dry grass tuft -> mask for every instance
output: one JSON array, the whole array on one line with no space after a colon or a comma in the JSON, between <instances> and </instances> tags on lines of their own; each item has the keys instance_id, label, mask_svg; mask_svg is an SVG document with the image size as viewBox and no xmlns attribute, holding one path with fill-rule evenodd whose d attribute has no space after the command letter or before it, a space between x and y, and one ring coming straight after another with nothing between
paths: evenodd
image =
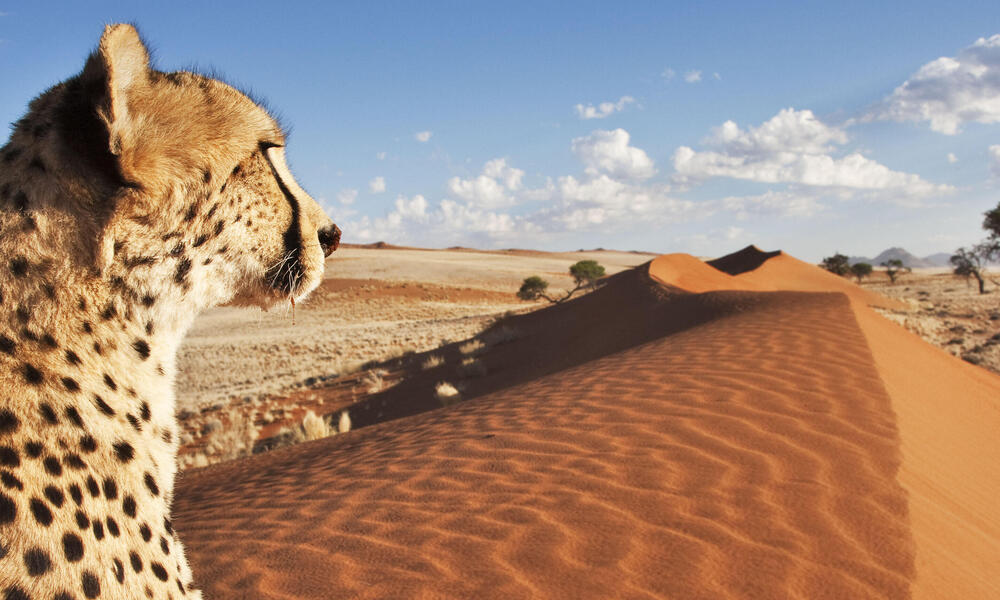
<instances>
[{"instance_id":1,"label":"dry grass tuft","mask_svg":"<svg viewBox=\"0 0 1000 600\"><path fill-rule=\"evenodd\" d=\"M316 415L312 410L308 410L302 420L299 431L302 441L311 441L326 438L336 433L323 418Z\"/></svg>"},{"instance_id":2,"label":"dry grass tuft","mask_svg":"<svg viewBox=\"0 0 1000 600\"><path fill-rule=\"evenodd\" d=\"M492 328L482 334L480 338L490 347L507 343L522 338L523 334L515 328L507 325L501 325Z\"/></svg>"},{"instance_id":3,"label":"dry grass tuft","mask_svg":"<svg viewBox=\"0 0 1000 600\"><path fill-rule=\"evenodd\" d=\"M338 433L346 433L350 431L352 425L351 420L349 414L347 410L341 412L338 423Z\"/></svg>"},{"instance_id":4,"label":"dry grass tuft","mask_svg":"<svg viewBox=\"0 0 1000 600\"><path fill-rule=\"evenodd\" d=\"M385 383L383 377L387 372L382 369L373 369L365 374L361 381L366 387L367 394L375 394L383 390L385 386Z\"/></svg>"},{"instance_id":5,"label":"dry grass tuft","mask_svg":"<svg viewBox=\"0 0 1000 600\"><path fill-rule=\"evenodd\" d=\"M486 344L477 339L474 339L458 347L460 352L464 356L475 356L480 354L486 350Z\"/></svg>"},{"instance_id":6,"label":"dry grass tuft","mask_svg":"<svg viewBox=\"0 0 1000 600\"><path fill-rule=\"evenodd\" d=\"M462 360L459 371L463 377L484 377L487 373L487 369L484 363L477 358L466 358Z\"/></svg>"},{"instance_id":7,"label":"dry grass tuft","mask_svg":"<svg viewBox=\"0 0 1000 600\"><path fill-rule=\"evenodd\" d=\"M445 362L443 358L439 355L429 355L421 365L422 370L429 370L441 366Z\"/></svg>"},{"instance_id":8,"label":"dry grass tuft","mask_svg":"<svg viewBox=\"0 0 1000 600\"><path fill-rule=\"evenodd\" d=\"M460 401L461 399L460 393L456 387L447 382L439 382L435 388L435 396L443 406L450 406Z\"/></svg>"}]
</instances>

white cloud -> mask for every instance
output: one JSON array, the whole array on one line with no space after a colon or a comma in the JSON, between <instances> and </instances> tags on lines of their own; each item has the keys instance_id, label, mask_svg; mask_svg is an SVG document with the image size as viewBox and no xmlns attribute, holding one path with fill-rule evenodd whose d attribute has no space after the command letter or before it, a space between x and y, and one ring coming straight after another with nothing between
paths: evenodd
<instances>
[{"instance_id":1,"label":"white cloud","mask_svg":"<svg viewBox=\"0 0 1000 600\"><path fill-rule=\"evenodd\" d=\"M407 198L402 195L398 196L395 203L396 209L395 213L402 217L418 220L424 220L427 216L428 203L424 196L417 194L411 198Z\"/></svg>"},{"instance_id":2,"label":"white cloud","mask_svg":"<svg viewBox=\"0 0 1000 600\"><path fill-rule=\"evenodd\" d=\"M725 208L721 201L698 202L674 197L668 184L646 181L656 172L652 161L642 150L630 146L629 132L620 129L609 131L597 130L586 136L572 140L571 147L582 163L583 173L548 178L537 187L525 187L525 172L500 158L487 161L478 175L469 178L453 177L446 181L447 197L433 203L422 196L399 196L389 214L376 218L365 216L345 221L341 226L355 239L362 241L386 240L437 246L457 244L494 247L538 240L540 234L547 234L550 240L562 235L584 231L601 232L633 232L640 228L655 228L704 218Z\"/></svg>"},{"instance_id":3,"label":"white cloud","mask_svg":"<svg viewBox=\"0 0 1000 600\"><path fill-rule=\"evenodd\" d=\"M987 38L980 38L970 46L959 51L957 57L941 57L924 65L867 115L866 119L927 122L932 130L949 135L957 134L964 122L991 123L1000 122L1000 33Z\"/></svg>"},{"instance_id":4,"label":"white cloud","mask_svg":"<svg viewBox=\"0 0 1000 600\"><path fill-rule=\"evenodd\" d=\"M629 145L630 135L626 130L620 128L613 130L595 130L590 135L573 139L571 146L573 152L585 165L587 174L594 176L603 173L615 178L636 179L647 179L656 173L654 162L643 150Z\"/></svg>"},{"instance_id":5,"label":"white cloud","mask_svg":"<svg viewBox=\"0 0 1000 600\"><path fill-rule=\"evenodd\" d=\"M856 152L837 159L830 155L835 145L847 143L846 132L821 123L809 110L784 109L761 126L744 130L730 120L714 130L706 143L717 149L698 152L687 146L678 147L673 156L674 167L680 180L725 177L769 183L789 183L807 186L861 190L887 190L905 196L920 197L954 191L950 186L932 184L915 175L895 171Z\"/></svg>"},{"instance_id":6,"label":"white cloud","mask_svg":"<svg viewBox=\"0 0 1000 600\"><path fill-rule=\"evenodd\" d=\"M702 72L699 70L691 70L684 73L684 78L685 82L690 83L696 83L702 81Z\"/></svg>"},{"instance_id":7,"label":"white cloud","mask_svg":"<svg viewBox=\"0 0 1000 600\"><path fill-rule=\"evenodd\" d=\"M482 173L476 177L468 179L453 177L447 181L447 187L450 193L478 208L494 208L512 206L517 202L510 192L518 190L521 186L521 180L525 172L507 165L505 159L499 158L490 161L485 164Z\"/></svg>"},{"instance_id":8,"label":"white cloud","mask_svg":"<svg viewBox=\"0 0 1000 600\"><path fill-rule=\"evenodd\" d=\"M721 75L717 72L714 72L713 75L713 79L717 80L717 81L722 79Z\"/></svg>"},{"instance_id":9,"label":"white cloud","mask_svg":"<svg viewBox=\"0 0 1000 600\"><path fill-rule=\"evenodd\" d=\"M822 212L825 208L815 195L799 191L781 191L769 190L763 194L750 196L733 196L724 198L721 202L722 208L725 212L735 215L739 220L744 220L752 216L803 217L810 217Z\"/></svg>"},{"instance_id":10,"label":"white cloud","mask_svg":"<svg viewBox=\"0 0 1000 600\"><path fill-rule=\"evenodd\" d=\"M377 152L376 155L377 160L385 160L387 156L387 153L383 151L379 152Z\"/></svg>"},{"instance_id":11,"label":"white cloud","mask_svg":"<svg viewBox=\"0 0 1000 600\"><path fill-rule=\"evenodd\" d=\"M525 171L507 165L505 159L499 158L487 162L484 166L483 174L488 177L503 181L504 185L511 190L515 190L521 187L521 181Z\"/></svg>"},{"instance_id":12,"label":"white cloud","mask_svg":"<svg viewBox=\"0 0 1000 600\"><path fill-rule=\"evenodd\" d=\"M661 76L668 81L672 79L676 76L676 71L673 69L668 67L662 71Z\"/></svg>"},{"instance_id":13,"label":"white cloud","mask_svg":"<svg viewBox=\"0 0 1000 600\"><path fill-rule=\"evenodd\" d=\"M357 220L345 223L344 230L360 241L390 240L395 241L405 241L418 240L435 245L440 245L462 241L481 240L487 243L494 239L506 237L521 232L529 232L534 230L533 226L522 219L508 214L483 210L447 199L441 200L436 208L431 209L426 199L419 194L410 198L399 196L396 201L394 210L382 218L372 218L365 216Z\"/></svg>"},{"instance_id":14,"label":"white cloud","mask_svg":"<svg viewBox=\"0 0 1000 600\"><path fill-rule=\"evenodd\" d=\"M577 104L574 108L579 118L584 120L595 119L603 119L616 112L620 112L624 110L626 106L635 102L634 98L626 95L621 97L617 102L603 102L596 106L588 104L589 105Z\"/></svg>"},{"instance_id":15,"label":"white cloud","mask_svg":"<svg viewBox=\"0 0 1000 600\"><path fill-rule=\"evenodd\" d=\"M947 161L951 164L957 163L959 161L958 160L957 156L953 153L948 152L947 157Z\"/></svg>"},{"instance_id":16,"label":"white cloud","mask_svg":"<svg viewBox=\"0 0 1000 600\"><path fill-rule=\"evenodd\" d=\"M713 131L707 142L712 145L720 146L729 153L748 154L763 154L779 152L789 152L819 154L829 152L833 143L842 144L847 142L847 135L842 131L828 126L819 121L810 110L797 111L791 108L782 110L768 121L757 127L751 127L744 131L733 121L727 121Z\"/></svg>"},{"instance_id":17,"label":"white cloud","mask_svg":"<svg viewBox=\"0 0 1000 600\"><path fill-rule=\"evenodd\" d=\"M988 151L990 158L990 168L992 173L995 177L1000 178L1000 145L990 145Z\"/></svg>"},{"instance_id":18,"label":"white cloud","mask_svg":"<svg viewBox=\"0 0 1000 600\"><path fill-rule=\"evenodd\" d=\"M727 240L731 241L741 237L746 231L742 228L733 226L728 226L724 232L724 236Z\"/></svg>"},{"instance_id":19,"label":"white cloud","mask_svg":"<svg viewBox=\"0 0 1000 600\"><path fill-rule=\"evenodd\" d=\"M610 229L636 226L638 222L645 226L684 221L704 215L712 210L708 206L671 197L669 185L647 185L615 179L605 174L595 176L580 178L569 176L560 177L557 184L552 190L552 208L541 211L534 217L544 229L573 231L599 228L603 231Z\"/></svg>"},{"instance_id":20,"label":"white cloud","mask_svg":"<svg viewBox=\"0 0 1000 600\"><path fill-rule=\"evenodd\" d=\"M433 135L431 131L422 131L414 134L414 139L420 143L424 143L428 142Z\"/></svg>"},{"instance_id":21,"label":"white cloud","mask_svg":"<svg viewBox=\"0 0 1000 600\"><path fill-rule=\"evenodd\" d=\"M350 205L354 203L357 198L358 194L358 189L344 189L337 193L337 199L341 204L346 205Z\"/></svg>"},{"instance_id":22,"label":"white cloud","mask_svg":"<svg viewBox=\"0 0 1000 600\"><path fill-rule=\"evenodd\" d=\"M386 191L386 185L384 177L378 176L369 181L368 188L371 193L381 193Z\"/></svg>"}]
</instances>

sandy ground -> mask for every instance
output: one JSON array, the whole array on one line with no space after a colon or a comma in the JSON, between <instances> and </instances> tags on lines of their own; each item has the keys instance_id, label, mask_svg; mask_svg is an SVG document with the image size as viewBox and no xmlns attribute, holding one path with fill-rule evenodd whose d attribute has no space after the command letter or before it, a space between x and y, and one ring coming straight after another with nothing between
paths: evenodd
<instances>
[{"instance_id":1,"label":"sandy ground","mask_svg":"<svg viewBox=\"0 0 1000 600\"><path fill-rule=\"evenodd\" d=\"M900 310L903 301L887 298L782 253L730 277L684 254L658 258L646 269L624 271L578 301L504 319L472 344L454 344L384 364L394 385L370 393L351 410L359 424L376 423L349 433L184 473L179 481L175 516L199 582L211 597L286 598L475 597L492 598L992 598L1000 596L1000 442L1000 377L940 351L870 309ZM453 380L461 394L447 402L433 396L434 381ZM309 391L335 400L343 390L333 386ZM421 366L433 354L441 362Z\"/></svg>"},{"instance_id":2,"label":"sandy ground","mask_svg":"<svg viewBox=\"0 0 1000 600\"><path fill-rule=\"evenodd\" d=\"M198 318L179 351L178 408L182 415L225 404L236 398L253 399L307 387L317 381L356 371L363 363L435 348L445 340L467 339L480 331L498 315L530 307L514 296L524 277L537 274L548 280L554 290L572 287L567 267L580 260L595 259L611 273L651 260L652 255L607 251L575 253L448 251L340 248L327 262L324 285L299 307L278 307L269 312L221 307L206 312Z\"/></svg>"}]
</instances>

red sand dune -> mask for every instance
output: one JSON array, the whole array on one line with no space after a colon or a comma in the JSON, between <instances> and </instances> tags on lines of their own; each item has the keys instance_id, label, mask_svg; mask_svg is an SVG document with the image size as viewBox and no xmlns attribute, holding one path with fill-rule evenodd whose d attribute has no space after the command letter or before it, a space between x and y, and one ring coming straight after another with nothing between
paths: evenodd
<instances>
[{"instance_id":1,"label":"red sand dune","mask_svg":"<svg viewBox=\"0 0 1000 600\"><path fill-rule=\"evenodd\" d=\"M835 275L816 266L802 261L784 253L780 254L766 261L759 267L736 276L735 279L748 283L780 290L834 292L842 292L852 299L864 305L888 308L896 308L901 306L899 302L867 290L856 285L848 279Z\"/></svg>"},{"instance_id":2,"label":"red sand dune","mask_svg":"<svg viewBox=\"0 0 1000 600\"><path fill-rule=\"evenodd\" d=\"M528 335L487 353L491 374L482 395L453 407L402 418L336 437L183 474L176 493L175 519L207 598L1000 598L997 502L1000 378L953 359L871 312L865 305L871 298L824 278L814 266L780 255L737 277L712 275L688 259L673 256L649 265L674 291L650 283L644 268L615 275L601 291L514 320ZM826 279L837 293L720 291L686 294L677 285L816 288Z\"/></svg>"},{"instance_id":3,"label":"red sand dune","mask_svg":"<svg viewBox=\"0 0 1000 600\"><path fill-rule=\"evenodd\" d=\"M662 255L651 261L648 270L649 275L655 280L663 284L693 293L698 293L726 289L763 291L776 289L733 277L725 272L719 270L689 254L677 253L676 254Z\"/></svg>"}]
</instances>

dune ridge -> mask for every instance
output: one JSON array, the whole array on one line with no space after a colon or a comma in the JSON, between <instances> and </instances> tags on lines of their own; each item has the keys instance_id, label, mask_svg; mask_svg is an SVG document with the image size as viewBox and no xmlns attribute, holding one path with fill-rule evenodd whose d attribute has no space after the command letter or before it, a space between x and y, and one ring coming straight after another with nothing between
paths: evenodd
<instances>
[{"instance_id":1,"label":"dune ridge","mask_svg":"<svg viewBox=\"0 0 1000 600\"><path fill-rule=\"evenodd\" d=\"M910 598L919 565L900 468L904 469L894 408L850 299L841 293L718 291L690 294L675 289L644 296L627 287L653 269L653 264L617 277L603 297L595 293L551 311L565 321L574 304L598 314L604 299L633 297L634 305L617 306L616 322L626 331L602 354L594 336L578 340L590 353L568 362L451 408L414 415L334 438L182 474L174 514L200 582L210 597L290 598L387 597L583 598L684 597ZM676 257L663 265L694 264ZM754 287L774 284L765 280L745 284Z\"/></svg>"},{"instance_id":2,"label":"dune ridge","mask_svg":"<svg viewBox=\"0 0 1000 600\"><path fill-rule=\"evenodd\" d=\"M917 544L914 598L1000 598L1000 502L1000 441L1000 377L963 361L935 347L870 310L869 306L894 308L894 302L783 253L765 253L752 246L708 264L728 265L737 275L732 279L764 287L800 290L840 290L847 296L893 406L900 432L903 461L899 479L907 494L911 512L911 528ZM753 270L742 267L760 262Z\"/></svg>"},{"instance_id":3,"label":"dune ridge","mask_svg":"<svg viewBox=\"0 0 1000 600\"><path fill-rule=\"evenodd\" d=\"M761 250L754 245L749 245L740 250L724 256L706 262L709 266L733 276L757 269L768 260L782 254L781 250L766 252Z\"/></svg>"}]
</instances>

